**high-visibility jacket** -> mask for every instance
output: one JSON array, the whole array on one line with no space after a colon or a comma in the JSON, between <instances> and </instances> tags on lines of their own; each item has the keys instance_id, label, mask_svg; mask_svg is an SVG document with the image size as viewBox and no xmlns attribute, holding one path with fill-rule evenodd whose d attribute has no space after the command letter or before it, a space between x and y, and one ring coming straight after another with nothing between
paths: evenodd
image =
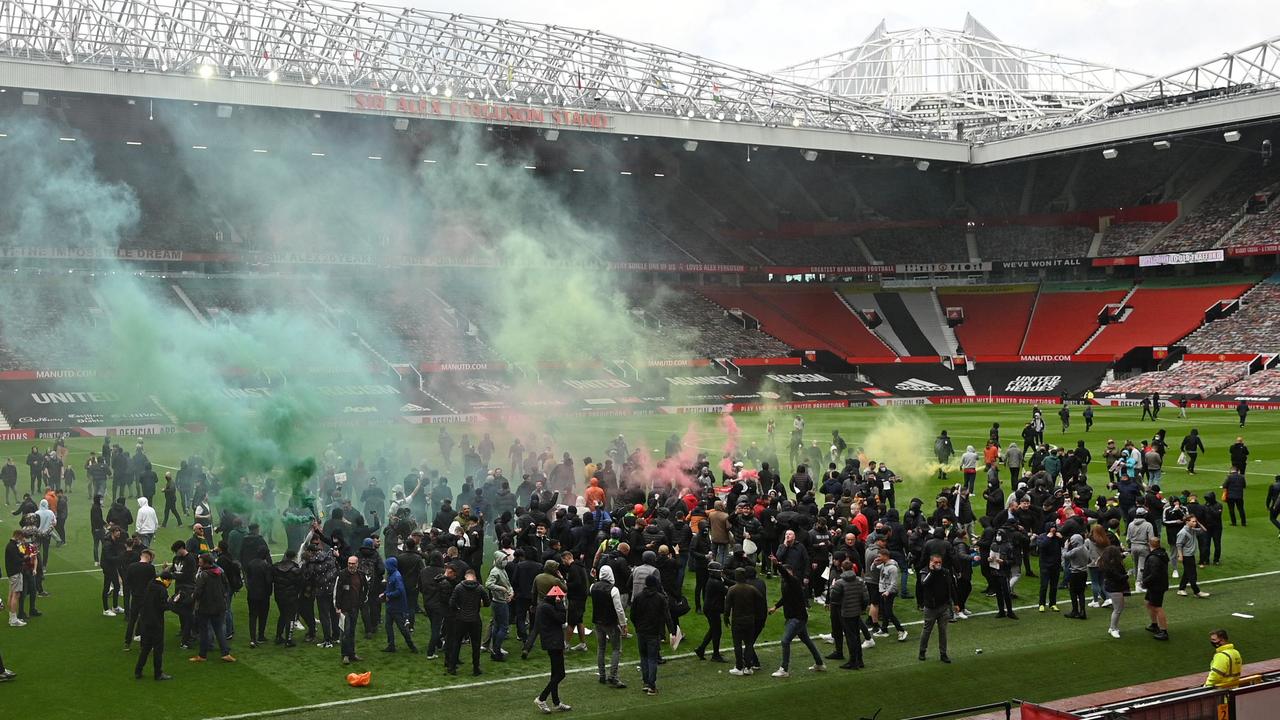
<instances>
[{"instance_id":1,"label":"high-visibility jacket","mask_svg":"<svg viewBox=\"0 0 1280 720\"><path fill-rule=\"evenodd\" d=\"M1218 647L1213 656L1210 670L1204 685L1221 688L1231 688L1239 685L1243 665L1241 656L1231 643Z\"/></svg>"}]
</instances>

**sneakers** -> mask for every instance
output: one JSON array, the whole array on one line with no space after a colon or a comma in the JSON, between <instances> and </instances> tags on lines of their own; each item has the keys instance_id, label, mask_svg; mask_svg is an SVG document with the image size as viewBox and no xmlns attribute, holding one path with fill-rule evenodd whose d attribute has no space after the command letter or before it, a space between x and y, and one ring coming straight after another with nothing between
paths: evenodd
<instances>
[{"instance_id":1,"label":"sneakers","mask_svg":"<svg viewBox=\"0 0 1280 720\"><path fill-rule=\"evenodd\" d=\"M192 656L189 660L189 662L196 663L203 663L207 661L206 657L198 656Z\"/></svg>"},{"instance_id":2,"label":"sneakers","mask_svg":"<svg viewBox=\"0 0 1280 720\"><path fill-rule=\"evenodd\" d=\"M1161 630L1156 632L1152 636L1153 640L1164 641L1169 641L1168 631Z\"/></svg>"},{"instance_id":3,"label":"sneakers","mask_svg":"<svg viewBox=\"0 0 1280 720\"><path fill-rule=\"evenodd\" d=\"M550 714L552 711L545 701L535 698L534 702L535 706L545 714Z\"/></svg>"},{"instance_id":4,"label":"sneakers","mask_svg":"<svg viewBox=\"0 0 1280 720\"><path fill-rule=\"evenodd\" d=\"M1177 595L1181 596L1185 596L1184 597L1188 595L1187 591L1184 589L1180 589L1177 591Z\"/></svg>"},{"instance_id":5,"label":"sneakers","mask_svg":"<svg viewBox=\"0 0 1280 720\"><path fill-rule=\"evenodd\" d=\"M1055 613L1060 612L1058 606L1055 604L1050 606L1050 611L1055 612Z\"/></svg>"},{"instance_id":6,"label":"sneakers","mask_svg":"<svg viewBox=\"0 0 1280 720\"><path fill-rule=\"evenodd\" d=\"M16 673L7 669L0 673L0 682L10 681L16 677Z\"/></svg>"},{"instance_id":7,"label":"sneakers","mask_svg":"<svg viewBox=\"0 0 1280 720\"><path fill-rule=\"evenodd\" d=\"M1038 612L1043 613L1047 611L1047 606L1042 604L1038 606Z\"/></svg>"},{"instance_id":8,"label":"sneakers","mask_svg":"<svg viewBox=\"0 0 1280 720\"><path fill-rule=\"evenodd\" d=\"M102 615L108 617L116 617L116 612L110 609L102 611ZM1181 593L1181 594L1185 595L1185 592Z\"/></svg>"},{"instance_id":9,"label":"sneakers","mask_svg":"<svg viewBox=\"0 0 1280 720\"><path fill-rule=\"evenodd\" d=\"M126 613L125 609L121 607L117 607L113 609L117 615L121 615Z\"/></svg>"},{"instance_id":10,"label":"sneakers","mask_svg":"<svg viewBox=\"0 0 1280 720\"><path fill-rule=\"evenodd\" d=\"M586 643L580 643L573 646L571 650L580 652L588 650Z\"/></svg>"},{"instance_id":11,"label":"sneakers","mask_svg":"<svg viewBox=\"0 0 1280 720\"><path fill-rule=\"evenodd\" d=\"M753 670L749 667L741 669L735 667L735 668L729 670L729 674L736 676L749 676L753 674Z\"/></svg>"},{"instance_id":12,"label":"sneakers","mask_svg":"<svg viewBox=\"0 0 1280 720\"><path fill-rule=\"evenodd\" d=\"M1201 598L1206 598L1210 597L1210 593L1202 591L1197 593L1196 592L1196 597Z\"/></svg>"},{"instance_id":13,"label":"sneakers","mask_svg":"<svg viewBox=\"0 0 1280 720\"><path fill-rule=\"evenodd\" d=\"M875 643L876 644L874 639L867 639L860 645L864 649L869 649L875 647Z\"/></svg>"},{"instance_id":14,"label":"sneakers","mask_svg":"<svg viewBox=\"0 0 1280 720\"><path fill-rule=\"evenodd\" d=\"M889 637L890 633L884 629L877 629L872 633L873 637L882 638Z\"/></svg>"},{"instance_id":15,"label":"sneakers","mask_svg":"<svg viewBox=\"0 0 1280 720\"><path fill-rule=\"evenodd\" d=\"M1101 604L1096 600L1090 600L1088 603L1088 607L1095 608L1101 607ZM1185 594L1185 592L1180 592L1180 594Z\"/></svg>"},{"instance_id":16,"label":"sneakers","mask_svg":"<svg viewBox=\"0 0 1280 720\"><path fill-rule=\"evenodd\" d=\"M1112 605L1112 599L1108 598L1102 602L1101 607L1111 607Z\"/></svg>"},{"instance_id":17,"label":"sneakers","mask_svg":"<svg viewBox=\"0 0 1280 720\"><path fill-rule=\"evenodd\" d=\"M221 661L228 663L234 663L238 661L234 656L230 654L226 654L221 657Z\"/></svg>"},{"instance_id":18,"label":"sneakers","mask_svg":"<svg viewBox=\"0 0 1280 720\"><path fill-rule=\"evenodd\" d=\"M607 685L615 689L624 689L628 686L616 677L612 677L614 678L609 678L606 682Z\"/></svg>"},{"instance_id":19,"label":"sneakers","mask_svg":"<svg viewBox=\"0 0 1280 720\"><path fill-rule=\"evenodd\" d=\"M908 636L908 632L904 629L898 632L897 637L897 642L905 642Z\"/></svg>"},{"instance_id":20,"label":"sneakers","mask_svg":"<svg viewBox=\"0 0 1280 720\"><path fill-rule=\"evenodd\" d=\"M166 673L162 673L154 679L157 681L164 681L173 680L173 676Z\"/></svg>"},{"instance_id":21,"label":"sneakers","mask_svg":"<svg viewBox=\"0 0 1280 720\"><path fill-rule=\"evenodd\" d=\"M27 625L26 622L20 619L15 616L15 617L10 618L9 623L10 627L22 627Z\"/></svg>"},{"instance_id":22,"label":"sneakers","mask_svg":"<svg viewBox=\"0 0 1280 720\"><path fill-rule=\"evenodd\" d=\"M826 664L819 664L808 667L809 672L822 672L826 671Z\"/></svg>"},{"instance_id":23,"label":"sneakers","mask_svg":"<svg viewBox=\"0 0 1280 720\"><path fill-rule=\"evenodd\" d=\"M571 706L562 702L556 705L554 709L561 712L567 712L573 709Z\"/></svg>"},{"instance_id":24,"label":"sneakers","mask_svg":"<svg viewBox=\"0 0 1280 720\"><path fill-rule=\"evenodd\" d=\"M1120 639L1120 632L1116 629L1108 629L1108 633L1112 638L1116 639Z\"/></svg>"},{"instance_id":25,"label":"sneakers","mask_svg":"<svg viewBox=\"0 0 1280 720\"><path fill-rule=\"evenodd\" d=\"M784 669L780 668L770 675L775 678L788 678L790 675L788 671Z\"/></svg>"}]
</instances>

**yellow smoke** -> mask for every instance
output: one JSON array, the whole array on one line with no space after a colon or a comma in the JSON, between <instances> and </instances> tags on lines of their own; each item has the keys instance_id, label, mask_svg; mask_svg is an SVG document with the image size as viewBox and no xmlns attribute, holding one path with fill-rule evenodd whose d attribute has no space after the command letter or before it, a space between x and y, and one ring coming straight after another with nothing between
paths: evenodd
<instances>
[{"instance_id":1,"label":"yellow smoke","mask_svg":"<svg viewBox=\"0 0 1280 720\"><path fill-rule=\"evenodd\" d=\"M887 412L877 420L875 427L868 433L863 442L864 459L887 463L890 469L904 479L923 479L936 472L938 465L933 452L933 441L936 434L927 418L921 414L887 407Z\"/></svg>"}]
</instances>

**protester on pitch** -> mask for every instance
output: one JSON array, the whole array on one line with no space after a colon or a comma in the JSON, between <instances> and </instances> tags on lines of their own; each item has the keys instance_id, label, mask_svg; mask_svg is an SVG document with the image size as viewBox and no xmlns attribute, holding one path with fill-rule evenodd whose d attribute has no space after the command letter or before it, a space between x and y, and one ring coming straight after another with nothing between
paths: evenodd
<instances>
[{"instance_id":1,"label":"protester on pitch","mask_svg":"<svg viewBox=\"0 0 1280 720\"><path fill-rule=\"evenodd\" d=\"M535 614L535 625L532 633L538 637L550 660L550 676L547 684L534 701L535 706L544 713L549 714L554 710L567 711L572 707L560 701L559 685L566 676L564 656L565 650L565 639L563 628L567 620L567 611L562 601L567 593L558 585L552 585L540 602Z\"/></svg>"}]
</instances>

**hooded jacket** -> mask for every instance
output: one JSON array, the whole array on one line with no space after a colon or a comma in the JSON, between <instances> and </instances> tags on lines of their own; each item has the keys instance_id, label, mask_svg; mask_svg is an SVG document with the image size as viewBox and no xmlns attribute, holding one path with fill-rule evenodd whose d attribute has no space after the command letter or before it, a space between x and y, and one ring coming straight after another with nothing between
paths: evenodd
<instances>
[{"instance_id":1,"label":"hooded jacket","mask_svg":"<svg viewBox=\"0 0 1280 720\"><path fill-rule=\"evenodd\" d=\"M841 618L860 617L866 610L869 598L865 583L852 571L847 571L842 573L840 577L832 586L828 600L828 606L839 608Z\"/></svg>"},{"instance_id":2,"label":"hooded jacket","mask_svg":"<svg viewBox=\"0 0 1280 720\"><path fill-rule=\"evenodd\" d=\"M154 508L150 506L149 502L146 497L140 497L137 499L138 509L135 531L139 534L153 534L157 531L158 521L157 513Z\"/></svg>"},{"instance_id":3,"label":"hooded jacket","mask_svg":"<svg viewBox=\"0 0 1280 720\"><path fill-rule=\"evenodd\" d=\"M538 600L544 597L551 587L558 586L567 592L567 585L561 577L559 573L559 563L554 560L546 560L543 566L543 572L536 576L533 583L534 589L534 599Z\"/></svg>"},{"instance_id":4,"label":"hooded jacket","mask_svg":"<svg viewBox=\"0 0 1280 720\"><path fill-rule=\"evenodd\" d=\"M465 579L454 588L449 599L449 604L455 618L460 622L477 623L481 622L481 609L489 604L490 598L487 591L478 580L470 579Z\"/></svg>"},{"instance_id":5,"label":"hooded jacket","mask_svg":"<svg viewBox=\"0 0 1280 720\"><path fill-rule=\"evenodd\" d=\"M663 637L665 631L674 632L675 626L672 620L667 596L662 592L658 578L651 575L652 580L647 580L643 590L632 598L632 622L638 635L642 637Z\"/></svg>"},{"instance_id":6,"label":"hooded jacket","mask_svg":"<svg viewBox=\"0 0 1280 720\"><path fill-rule=\"evenodd\" d=\"M387 609L393 615L405 615L408 611L407 597L404 583L399 568L397 557L390 557L385 560L386 582L384 593Z\"/></svg>"},{"instance_id":7,"label":"hooded jacket","mask_svg":"<svg viewBox=\"0 0 1280 720\"><path fill-rule=\"evenodd\" d=\"M1081 573L1086 572L1090 563L1089 551L1085 546L1085 541L1082 535L1073 535L1068 541L1066 548L1063 552L1063 563L1068 571Z\"/></svg>"},{"instance_id":8,"label":"hooded jacket","mask_svg":"<svg viewBox=\"0 0 1280 720\"><path fill-rule=\"evenodd\" d=\"M39 508L35 513L39 521L38 532L42 535L46 535L50 533L56 521L56 514L50 508L49 502L42 498L39 503Z\"/></svg>"},{"instance_id":9,"label":"hooded jacket","mask_svg":"<svg viewBox=\"0 0 1280 720\"><path fill-rule=\"evenodd\" d=\"M513 599L514 591L506 569L510 561L510 557L505 551L499 550L494 553L492 566L486 580L486 588L490 596L491 602L509 603Z\"/></svg>"},{"instance_id":10,"label":"hooded jacket","mask_svg":"<svg viewBox=\"0 0 1280 720\"><path fill-rule=\"evenodd\" d=\"M607 565L601 565L599 572L599 580L590 587L590 594L592 605L592 622L599 625L622 626L626 624L627 620L620 593L615 583L615 578L612 568Z\"/></svg>"},{"instance_id":11,"label":"hooded jacket","mask_svg":"<svg viewBox=\"0 0 1280 720\"><path fill-rule=\"evenodd\" d=\"M225 576L221 568L215 564L208 567L201 567L196 575L194 596L195 604L195 612L200 615L215 617L224 614L227 609L227 598L228 590Z\"/></svg>"}]
</instances>

